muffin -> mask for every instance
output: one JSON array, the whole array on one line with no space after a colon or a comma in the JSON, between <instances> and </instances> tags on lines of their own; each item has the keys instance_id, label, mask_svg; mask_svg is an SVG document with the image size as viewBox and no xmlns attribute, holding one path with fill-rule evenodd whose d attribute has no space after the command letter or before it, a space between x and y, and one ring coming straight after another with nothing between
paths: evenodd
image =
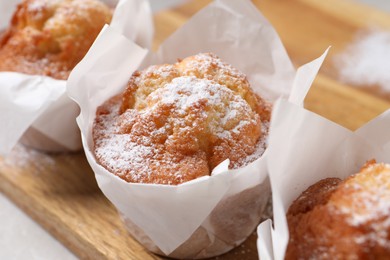
<instances>
[{"instance_id":1,"label":"muffin","mask_svg":"<svg viewBox=\"0 0 390 260\"><path fill-rule=\"evenodd\" d=\"M23 73L33 75L43 75L62 80L66 80L74 67L84 56L87 52L102 28L105 24L110 22L112 15L112 10L103 3L97 0L57 0L53 1L45 0L25 0L18 5L10 23L9 27L0 37L0 71L10 71Z\"/></svg>"},{"instance_id":2,"label":"muffin","mask_svg":"<svg viewBox=\"0 0 390 260\"><path fill-rule=\"evenodd\" d=\"M175 204L182 199L192 204L195 200L193 190L202 187L213 187L219 190L224 188L213 185L222 181L228 189L223 196L187 238L181 238L182 243L173 248L159 248L160 241L156 241L145 228L138 226L128 208L121 204L125 210L118 209L131 235L152 252L173 258L204 258L220 255L239 245L250 235L258 224L269 194L269 185L267 181L257 179L256 171L253 166L246 170L252 177L243 178L243 168L261 156L265 149L271 109L271 105L253 92L245 75L210 53L202 53L180 60L174 64L154 65L132 74L124 92L109 99L97 108L95 120L92 128L93 152L97 163L105 168L110 176L116 176L122 179L118 185L142 183L148 185L127 185L121 196L141 189L145 194L149 205L162 205L169 203ZM206 180L181 186L175 186L211 174L214 168L229 158L229 169L239 169L236 175L232 173L224 178ZM152 220L147 224L154 227L156 235L167 228L163 223L169 223L172 216L167 215L162 216L158 222ZM186 218L181 205L179 212L171 213ZM163 196L151 198L146 194L158 194L159 189ZM171 231L175 234L181 233L180 227L173 227ZM209 191L202 195L209 197L213 191ZM257 162L257 166L265 164L265 161ZM227 177L232 177L232 183L229 182ZM163 184L159 186L147 184Z\"/></svg>"},{"instance_id":3,"label":"muffin","mask_svg":"<svg viewBox=\"0 0 390 260\"><path fill-rule=\"evenodd\" d=\"M287 218L290 235L289 242L286 253L286 259L389 259L390 253L390 164L380 164L370 161L357 173L342 181L336 178L330 178L322 180L308 188L293 202L288 211Z\"/></svg>"},{"instance_id":4,"label":"muffin","mask_svg":"<svg viewBox=\"0 0 390 260\"><path fill-rule=\"evenodd\" d=\"M16 72L31 75L39 75L48 76L57 80L66 80L72 70L88 51L98 34L105 24L110 22L112 17L112 10L102 2L97 0L25 0L17 6L9 26L0 36L0 72ZM61 132L68 140L67 144L60 143L54 138L43 132L39 127L43 124L43 128L47 128L46 118L61 112L63 117L68 116L73 122L78 112L78 106L64 94L61 101L57 100L34 121L38 123L29 127L20 139L21 143L29 147L46 152L59 152L81 150L81 142L76 123L70 123ZM48 83L41 81L43 86ZM22 93L27 86L23 86ZM56 85L65 85L65 83Z\"/></svg>"},{"instance_id":5,"label":"muffin","mask_svg":"<svg viewBox=\"0 0 390 260\"><path fill-rule=\"evenodd\" d=\"M215 167L226 159L230 160L230 169L242 167L260 157L265 148L265 143L271 108L269 104L253 92L245 75L209 52L189 57L172 65L168 64L153 66L132 75L124 92L110 99L97 109L93 130L94 152L97 161L110 172L128 182L176 185L210 174Z\"/></svg>"}]
</instances>

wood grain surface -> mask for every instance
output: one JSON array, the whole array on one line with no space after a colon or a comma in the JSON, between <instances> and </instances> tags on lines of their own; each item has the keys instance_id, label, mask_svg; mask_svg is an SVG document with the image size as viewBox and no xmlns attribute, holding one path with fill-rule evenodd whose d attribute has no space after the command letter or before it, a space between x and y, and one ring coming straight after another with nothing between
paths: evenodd
<instances>
[{"instance_id":1,"label":"wood grain surface","mask_svg":"<svg viewBox=\"0 0 390 260\"><path fill-rule=\"evenodd\" d=\"M161 259L159 257L149 253L128 235L114 208L98 189L92 172L82 152L75 154L49 155L30 150L19 145L7 159L0 159L0 190L78 256L84 259ZM319 56L329 45L333 46L331 51L305 102L307 108L348 128L355 129L390 107L390 103L383 97L339 83L332 58L338 53L352 40L357 32L371 26L390 28L390 15L346 0L255 0L254 2L275 27L279 33L295 65L299 66ZM195 0L177 8L159 13L155 16L156 34L154 48L199 10L210 2L209 0ZM217 259L257 259L256 237L254 233L243 245Z\"/></svg>"}]
</instances>

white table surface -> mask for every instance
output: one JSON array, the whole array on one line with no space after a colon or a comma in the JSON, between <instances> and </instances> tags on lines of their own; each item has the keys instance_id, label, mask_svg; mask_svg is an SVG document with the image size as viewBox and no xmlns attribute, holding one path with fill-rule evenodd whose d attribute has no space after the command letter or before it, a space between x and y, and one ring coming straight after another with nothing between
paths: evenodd
<instances>
[{"instance_id":1,"label":"white table surface","mask_svg":"<svg viewBox=\"0 0 390 260\"><path fill-rule=\"evenodd\" d=\"M28 216L7 199L4 195L0 193L0 251L0 259L59 259L70 260L77 259L73 254L60 243L37 224ZM174 5L178 2L183 2L183 0L150 0L154 11L157 11ZM356 0L368 4L385 11L390 11L390 0Z\"/></svg>"}]
</instances>

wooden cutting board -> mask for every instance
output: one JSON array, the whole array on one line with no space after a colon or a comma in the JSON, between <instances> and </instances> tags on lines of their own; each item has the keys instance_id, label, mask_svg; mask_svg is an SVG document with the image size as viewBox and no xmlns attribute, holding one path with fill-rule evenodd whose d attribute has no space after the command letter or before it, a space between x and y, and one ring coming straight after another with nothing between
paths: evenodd
<instances>
[{"instance_id":1,"label":"wooden cutting board","mask_svg":"<svg viewBox=\"0 0 390 260\"><path fill-rule=\"evenodd\" d=\"M0 190L78 256L85 259L161 259L159 257L149 253L127 234L114 208L98 189L92 172L83 154L49 155L18 146L7 159L0 159ZM334 46L306 100L306 107L311 110L351 129L355 129L390 107L390 103L384 99L342 84L337 81L337 72L332 62L332 57L342 50L353 38L355 33L369 25L390 29L390 15L346 0L256 0L254 2L274 25L283 40L294 63L298 66L319 56L330 45ZM156 14L156 32L155 47L187 20L193 14L211 1L205 0L194 0L178 8ZM256 237L254 233L243 245L217 259L257 259Z\"/></svg>"}]
</instances>

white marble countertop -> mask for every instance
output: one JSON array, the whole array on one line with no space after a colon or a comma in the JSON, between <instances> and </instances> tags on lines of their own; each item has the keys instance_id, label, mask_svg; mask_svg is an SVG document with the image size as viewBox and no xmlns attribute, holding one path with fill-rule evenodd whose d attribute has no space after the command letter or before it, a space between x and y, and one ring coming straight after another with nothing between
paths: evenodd
<instances>
[{"instance_id":1,"label":"white marble countertop","mask_svg":"<svg viewBox=\"0 0 390 260\"><path fill-rule=\"evenodd\" d=\"M38 225L22 211L18 208L2 194L0 194L0 221L2 224L0 230L1 234L0 243L0 259L59 259L68 260L77 259L72 253L67 250L64 246Z\"/></svg>"},{"instance_id":2,"label":"white marble countertop","mask_svg":"<svg viewBox=\"0 0 390 260\"><path fill-rule=\"evenodd\" d=\"M28 216L7 199L4 195L0 193L0 223L2 223L0 227L1 238L0 239L0 259L70 259L77 259L72 253L37 224ZM178 2L183 2L183 0L151 0L152 8L155 11L170 7ZM356 0L368 4L385 11L390 11L390 0Z\"/></svg>"}]
</instances>

